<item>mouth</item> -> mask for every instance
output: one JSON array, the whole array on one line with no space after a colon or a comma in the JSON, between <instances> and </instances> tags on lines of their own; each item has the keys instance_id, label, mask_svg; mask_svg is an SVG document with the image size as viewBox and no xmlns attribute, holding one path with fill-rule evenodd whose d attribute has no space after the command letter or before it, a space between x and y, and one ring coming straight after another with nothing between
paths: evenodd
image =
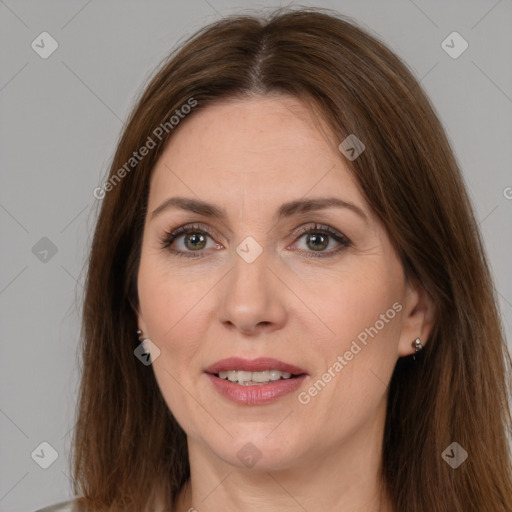
<instances>
[{"instance_id":1,"label":"mouth","mask_svg":"<svg viewBox=\"0 0 512 512\"><path fill-rule=\"evenodd\" d=\"M206 369L205 372L216 377L241 385L259 385L277 381L284 379L292 379L308 374L305 370L297 366L272 358L260 358L251 360L235 357L218 361Z\"/></svg>"},{"instance_id":2,"label":"mouth","mask_svg":"<svg viewBox=\"0 0 512 512\"><path fill-rule=\"evenodd\" d=\"M205 371L215 388L224 396L237 403L247 405L259 405L274 401L298 388L302 383L308 374L304 369L273 358L261 358L250 360L239 358L230 358L219 361L209 367Z\"/></svg>"},{"instance_id":3,"label":"mouth","mask_svg":"<svg viewBox=\"0 0 512 512\"><path fill-rule=\"evenodd\" d=\"M246 386L262 385L281 380L296 378L301 375L292 374L289 372L284 372L274 369L272 370L265 370L256 372L252 372L240 370L235 370L223 371L213 375L221 379L227 380L235 384Z\"/></svg>"}]
</instances>

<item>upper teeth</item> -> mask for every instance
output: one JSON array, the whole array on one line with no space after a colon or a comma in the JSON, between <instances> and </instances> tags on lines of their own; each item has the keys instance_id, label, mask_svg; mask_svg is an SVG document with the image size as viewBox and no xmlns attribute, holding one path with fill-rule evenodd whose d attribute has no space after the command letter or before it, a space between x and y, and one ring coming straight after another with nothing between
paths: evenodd
<instances>
[{"instance_id":1,"label":"upper teeth","mask_svg":"<svg viewBox=\"0 0 512 512\"><path fill-rule=\"evenodd\" d=\"M219 377L222 379L227 379L232 382L237 382L242 384L249 383L265 383L271 381L276 381L281 378L285 379L289 379L292 374L287 372L282 372L278 370L268 370L255 372L231 370L229 371L223 371L219 372Z\"/></svg>"}]
</instances>

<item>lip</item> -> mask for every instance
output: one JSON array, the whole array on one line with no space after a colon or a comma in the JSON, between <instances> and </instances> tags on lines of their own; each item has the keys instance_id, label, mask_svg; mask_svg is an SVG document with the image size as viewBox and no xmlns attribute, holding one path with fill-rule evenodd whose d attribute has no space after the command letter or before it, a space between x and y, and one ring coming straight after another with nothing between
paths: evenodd
<instances>
[{"instance_id":1,"label":"lip","mask_svg":"<svg viewBox=\"0 0 512 512\"><path fill-rule=\"evenodd\" d=\"M304 369L273 358L259 358L251 360L235 357L218 361L206 369L205 373L216 390L224 397L240 405L260 405L269 404L294 391L300 387L308 375ZM252 371L277 370L295 375L295 377L270 382L266 384L247 386L236 384L216 376L219 372L231 370Z\"/></svg>"},{"instance_id":2,"label":"lip","mask_svg":"<svg viewBox=\"0 0 512 512\"><path fill-rule=\"evenodd\" d=\"M297 375L308 374L305 370L301 368L273 358L259 358L250 360L238 357L230 357L232 358L222 359L205 369L205 372L211 375L217 374L222 371L237 370L254 372L268 370L277 370Z\"/></svg>"},{"instance_id":3,"label":"lip","mask_svg":"<svg viewBox=\"0 0 512 512\"><path fill-rule=\"evenodd\" d=\"M267 384L248 386L239 385L211 374L206 375L217 391L224 397L240 405L262 405L274 402L282 397L291 393L296 390L301 386L307 375L303 374L294 378L272 381Z\"/></svg>"}]
</instances>

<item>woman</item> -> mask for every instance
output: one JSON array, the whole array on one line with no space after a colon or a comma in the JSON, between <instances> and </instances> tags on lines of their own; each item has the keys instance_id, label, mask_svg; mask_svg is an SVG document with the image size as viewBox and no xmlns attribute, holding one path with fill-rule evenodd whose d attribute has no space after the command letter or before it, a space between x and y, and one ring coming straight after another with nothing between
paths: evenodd
<instances>
[{"instance_id":1,"label":"woman","mask_svg":"<svg viewBox=\"0 0 512 512\"><path fill-rule=\"evenodd\" d=\"M90 255L83 319L83 372L73 450L76 499L52 510L128 511L321 510L381 512L512 511L512 477L507 434L512 423L508 404L510 357L502 334L495 295L477 226L458 166L434 109L407 67L382 43L345 18L330 12L311 10L278 11L268 20L247 16L229 17L204 28L173 53L147 87L131 115L116 152L108 180L94 194L103 200Z\"/></svg>"}]
</instances>

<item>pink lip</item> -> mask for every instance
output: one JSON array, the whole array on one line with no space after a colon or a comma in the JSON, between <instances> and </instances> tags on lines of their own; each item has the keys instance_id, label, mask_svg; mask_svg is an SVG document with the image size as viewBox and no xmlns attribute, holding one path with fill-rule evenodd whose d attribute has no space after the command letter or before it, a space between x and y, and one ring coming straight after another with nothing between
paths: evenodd
<instances>
[{"instance_id":1,"label":"pink lip","mask_svg":"<svg viewBox=\"0 0 512 512\"><path fill-rule=\"evenodd\" d=\"M211 374L206 374L218 392L225 397L234 402L241 405L262 405L271 403L299 388L307 375L303 374L297 377L270 382L268 384L249 386L239 385Z\"/></svg>"},{"instance_id":2,"label":"pink lip","mask_svg":"<svg viewBox=\"0 0 512 512\"><path fill-rule=\"evenodd\" d=\"M223 396L240 405L262 405L271 403L299 388L308 374L301 368L273 358L260 358L249 360L237 357L233 357L218 361L206 369L205 373L217 391ZM290 373L297 376L289 379L282 379L261 385L247 386L236 384L216 376L219 372L230 370L252 371L277 370Z\"/></svg>"},{"instance_id":3,"label":"pink lip","mask_svg":"<svg viewBox=\"0 0 512 512\"><path fill-rule=\"evenodd\" d=\"M251 360L235 357L224 359L222 359L205 369L205 372L212 375L217 374L221 371L238 370L256 372L256 371L273 370L277 370L290 373L296 375L300 375L308 373L303 369L298 367L273 358L259 358Z\"/></svg>"}]
</instances>

